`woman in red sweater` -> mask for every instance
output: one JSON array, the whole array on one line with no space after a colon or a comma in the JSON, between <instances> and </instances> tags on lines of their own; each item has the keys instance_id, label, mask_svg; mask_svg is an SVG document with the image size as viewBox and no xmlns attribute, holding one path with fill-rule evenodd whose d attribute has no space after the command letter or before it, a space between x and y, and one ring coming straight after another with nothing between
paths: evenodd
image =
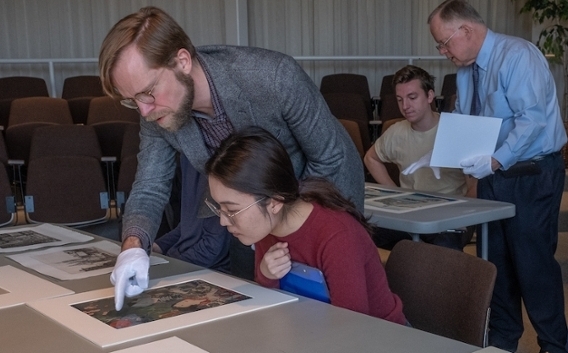
<instances>
[{"instance_id":1,"label":"woman in red sweater","mask_svg":"<svg viewBox=\"0 0 568 353\"><path fill-rule=\"evenodd\" d=\"M278 288L280 279L291 270L291 260L320 269L323 273L329 289L331 304L401 324L406 324L400 298L390 291L383 266L375 246L369 234L370 227L361 213L357 211L353 203L345 199L331 183L321 178L308 178L300 182L296 179L292 163L286 151L279 141L268 132L258 127L250 127L233 134L223 142L206 165L212 199L206 202L220 218L221 223L245 245L255 244L255 280L264 287Z\"/></svg>"}]
</instances>

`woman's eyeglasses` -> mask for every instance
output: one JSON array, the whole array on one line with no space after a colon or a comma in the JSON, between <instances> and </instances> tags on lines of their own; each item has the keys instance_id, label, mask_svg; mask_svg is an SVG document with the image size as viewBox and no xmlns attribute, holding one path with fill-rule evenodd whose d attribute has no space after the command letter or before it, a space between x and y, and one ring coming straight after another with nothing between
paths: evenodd
<instances>
[{"instance_id":1,"label":"woman's eyeglasses","mask_svg":"<svg viewBox=\"0 0 568 353\"><path fill-rule=\"evenodd\" d=\"M234 217L262 201L266 199L266 197L264 197L254 202L242 209L238 211L233 213L229 213L220 209L219 207L212 202L205 198L205 202L208 207L219 217L222 215L226 217L232 225L235 225L235 222Z\"/></svg>"}]
</instances>

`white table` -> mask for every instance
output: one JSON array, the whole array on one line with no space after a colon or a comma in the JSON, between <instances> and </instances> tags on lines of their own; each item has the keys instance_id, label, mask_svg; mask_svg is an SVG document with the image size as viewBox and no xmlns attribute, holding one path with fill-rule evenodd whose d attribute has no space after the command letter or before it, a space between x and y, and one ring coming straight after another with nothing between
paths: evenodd
<instances>
[{"instance_id":1,"label":"white table","mask_svg":"<svg viewBox=\"0 0 568 353\"><path fill-rule=\"evenodd\" d=\"M419 241L419 234L431 234L478 224L482 224L481 239L481 257L487 261L488 255L488 222L513 217L515 213L515 205L510 203L472 198L452 196L429 192L420 192L426 194L444 197L449 197L466 201L461 203L443 205L436 207L421 209L403 213L396 213L365 207L365 216L371 216L371 222L376 223L381 227L410 233L415 241ZM367 186L379 187L383 189L417 192L416 190L410 190L371 183L366 183Z\"/></svg>"},{"instance_id":2,"label":"white table","mask_svg":"<svg viewBox=\"0 0 568 353\"><path fill-rule=\"evenodd\" d=\"M0 310L0 352L34 353L41 352L52 353L105 353L169 337L176 336L211 353L218 352L244 353L257 352L282 352L308 353L321 352L377 352L400 353L413 352L436 353L440 352L469 353L476 352L480 348L474 346L337 307L317 301L301 297L298 301L281 305L169 332L150 338L145 338L106 349L99 347L25 305L21 305ZM79 293L110 286L108 274L79 280L61 281L39 274L20 265L0 254L0 266L9 265L19 268ZM194 271L200 268L191 264L169 258L170 263L151 267L150 274L151 279L175 274ZM102 238L95 236L95 241Z\"/></svg>"}]
</instances>

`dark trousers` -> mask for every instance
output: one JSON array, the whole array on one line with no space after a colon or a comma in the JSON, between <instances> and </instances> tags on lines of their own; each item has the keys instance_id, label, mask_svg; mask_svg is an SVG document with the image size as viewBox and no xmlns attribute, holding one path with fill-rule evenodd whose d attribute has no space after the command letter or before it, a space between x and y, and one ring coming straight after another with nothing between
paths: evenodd
<instances>
[{"instance_id":1,"label":"dark trousers","mask_svg":"<svg viewBox=\"0 0 568 353\"><path fill-rule=\"evenodd\" d=\"M478 197L483 199L503 201L516 204L516 217L489 223L488 254L489 260L496 265L498 272L492 301L489 328L489 343L504 350L515 351L523 331L521 299L524 302L529 318L538 335L538 342L543 352L566 352L567 330L564 308L563 282L560 267L554 256L557 246L559 209L564 186L565 170L563 160L559 153L554 153L535 163L541 172L530 171L528 175L508 176L500 171L478 181ZM478 239L478 254L480 254L480 239Z\"/></svg>"}]
</instances>

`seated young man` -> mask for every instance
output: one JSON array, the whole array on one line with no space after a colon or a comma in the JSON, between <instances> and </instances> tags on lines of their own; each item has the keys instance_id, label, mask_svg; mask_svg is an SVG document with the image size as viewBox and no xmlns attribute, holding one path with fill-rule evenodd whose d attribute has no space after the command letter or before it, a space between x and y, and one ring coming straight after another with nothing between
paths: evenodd
<instances>
[{"instance_id":1,"label":"seated young man","mask_svg":"<svg viewBox=\"0 0 568 353\"><path fill-rule=\"evenodd\" d=\"M432 111L431 104L435 97L434 88L434 77L421 68L411 65L407 65L394 74L393 80L399 108L405 120L396 123L386 130L367 152L364 159L365 165L377 183L385 185L396 186L386 170L385 163L395 163L402 172L399 177L402 188L453 195L475 197L476 181L462 173L462 169L444 168L437 169L421 168L407 175L404 172L410 165L432 151L440 117L437 112ZM446 232L437 234L420 236L422 240L434 244L460 250L472 239L474 227L467 227L469 229L456 232ZM373 236L376 246L390 250L401 239L411 239L409 233L379 228Z\"/></svg>"}]
</instances>

